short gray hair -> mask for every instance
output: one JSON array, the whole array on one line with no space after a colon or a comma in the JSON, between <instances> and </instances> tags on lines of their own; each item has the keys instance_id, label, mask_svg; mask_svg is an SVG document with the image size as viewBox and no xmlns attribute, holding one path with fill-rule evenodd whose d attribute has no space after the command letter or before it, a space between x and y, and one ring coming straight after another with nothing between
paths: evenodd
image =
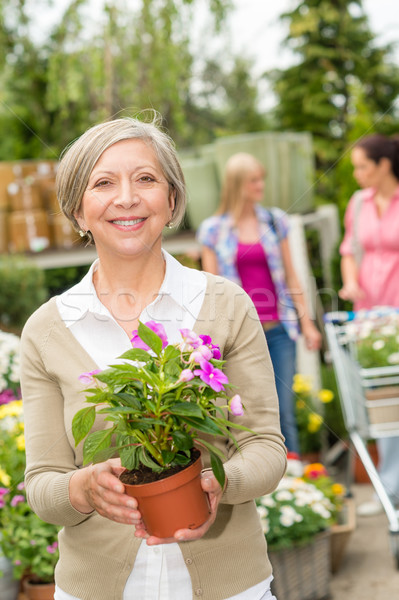
<instances>
[{"instance_id":1,"label":"short gray hair","mask_svg":"<svg viewBox=\"0 0 399 600\"><path fill-rule=\"evenodd\" d=\"M152 122L145 122L133 117L125 117L98 124L92 127L68 146L62 154L56 177L56 190L58 201L63 212L77 230L80 228L74 215L79 211L84 193L87 187L92 170L104 151L117 142L129 139L138 139L150 145L154 151L163 173L169 184L175 190L175 204L172 216L174 226L179 225L184 217L186 206L186 187L183 172L177 154L173 140L164 132L160 128L161 117L154 111Z\"/></svg>"}]
</instances>

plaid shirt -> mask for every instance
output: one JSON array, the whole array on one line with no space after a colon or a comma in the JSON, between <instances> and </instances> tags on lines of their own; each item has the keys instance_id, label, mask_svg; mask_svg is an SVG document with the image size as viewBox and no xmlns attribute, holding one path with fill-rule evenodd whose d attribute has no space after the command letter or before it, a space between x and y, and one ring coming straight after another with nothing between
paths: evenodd
<instances>
[{"instance_id":1,"label":"plaid shirt","mask_svg":"<svg viewBox=\"0 0 399 600\"><path fill-rule=\"evenodd\" d=\"M288 218L280 208L274 208L269 210L257 205L256 210L260 232L260 242L264 250L278 299L277 307L279 318L291 339L296 340L299 333L297 314L293 302L286 285L285 272L281 254L280 241L287 237L289 228ZM222 215L216 215L208 218L201 224L197 233L197 238L200 244L208 247L214 251L218 262L219 274L241 285L241 281L237 269L236 261L238 242L238 233L231 215L227 213Z\"/></svg>"}]
</instances>

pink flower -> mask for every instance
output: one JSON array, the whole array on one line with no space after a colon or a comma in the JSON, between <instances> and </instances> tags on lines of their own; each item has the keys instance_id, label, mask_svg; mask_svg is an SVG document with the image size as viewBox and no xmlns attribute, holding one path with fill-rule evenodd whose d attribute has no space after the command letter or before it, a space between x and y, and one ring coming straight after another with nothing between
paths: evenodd
<instances>
[{"instance_id":1,"label":"pink flower","mask_svg":"<svg viewBox=\"0 0 399 600\"><path fill-rule=\"evenodd\" d=\"M26 483L22 482L17 485L17 489L20 490L20 491L25 489L25 484Z\"/></svg>"},{"instance_id":2,"label":"pink flower","mask_svg":"<svg viewBox=\"0 0 399 600\"><path fill-rule=\"evenodd\" d=\"M241 398L237 393L236 395L232 397L229 403L229 406L231 411L233 415L238 416L242 416L244 413Z\"/></svg>"},{"instance_id":3,"label":"pink flower","mask_svg":"<svg viewBox=\"0 0 399 600\"><path fill-rule=\"evenodd\" d=\"M215 368L211 363L203 359L200 363L200 369L194 370L194 374L200 377L201 380L208 385L215 391L218 392L225 389L223 385L228 383L228 379L226 375L219 369Z\"/></svg>"},{"instance_id":4,"label":"pink flower","mask_svg":"<svg viewBox=\"0 0 399 600\"><path fill-rule=\"evenodd\" d=\"M194 378L194 374L193 373L190 369L183 369L181 373L177 382L177 383L188 382Z\"/></svg>"},{"instance_id":5,"label":"pink flower","mask_svg":"<svg viewBox=\"0 0 399 600\"><path fill-rule=\"evenodd\" d=\"M220 349L218 345L212 343L212 338L208 335L202 335L198 336L202 339L204 345L208 347L211 351L212 353L212 357L216 359L217 360L219 360L221 356Z\"/></svg>"},{"instance_id":6,"label":"pink flower","mask_svg":"<svg viewBox=\"0 0 399 600\"><path fill-rule=\"evenodd\" d=\"M17 560L14 561L14 565L16 566L20 566L21 565L21 561L17 559Z\"/></svg>"},{"instance_id":7,"label":"pink flower","mask_svg":"<svg viewBox=\"0 0 399 600\"><path fill-rule=\"evenodd\" d=\"M207 346L203 345L203 346L198 347L195 351L191 353L189 360L192 362L200 364L202 360L204 360L209 361L213 356L211 351Z\"/></svg>"},{"instance_id":8,"label":"pink flower","mask_svg":"<svg viewBox=\"0 0 399 600\"><path fill-rule=\"evenodd\" d=\"M22 495L16 495L12 498L11 502L11 506L16 507L19 503L24 502L25 502L25 497Z\"/></svg>"},{"instance_id":9,"label":"pink flower","mask_svg":"<svg viewBox=\"0 0 399 600\"><path fill-rule=\"evenodd\" d=\"M56 547L55 549L52 545L48 545L46 549L48 553L53 554L56 552Z\"/></svg>"},{"instance_id":10,"label":"pink flower","mask_svg":"<svg viewBox=\"0 0 399 600\"><path fill-rule=\"evenodd\" d=\"M201 336L199 336L194 332L189 329L185 328L179 330L184 342L184 349L189 351L200 347L202 344Z\"/></svg>"},{"instance_id":11,"label":"pink flower","mask_svg":"<svg viewBox=\"0 0 399 600\"><path fill-rule=\"evenodd\" d=\"M85 385L89 385L93 383L93 376L102 371L98 369L90 372L87 372L83 373L79 376L79 380Z\"/></svg>"},{"instance_id":12,"label":"pink flower","mask_svg":"<svg viewBox=\"0 0 399 600\"><path fill-rule=\"evenodd\" d=\"M9 489L4 487L0 487L0 498L7 494L8 492L9 494Z\"/></svg>"},{"instance_id":13,"label":"pink flower","mask_svg":"<svg viewBox=\"0 0 399 600\"><path fill-rule=\"evenodd\" d=\"M149 321L144 324L162 339L162 349L168 345L168 341L167 337L166 332L163 325L154 321ZM138 334L138 330L134 330L132 333L131 343L134 348L142 349L147 351L150 350L149 346L142 341Z\"/></svg>"}]
</instances>

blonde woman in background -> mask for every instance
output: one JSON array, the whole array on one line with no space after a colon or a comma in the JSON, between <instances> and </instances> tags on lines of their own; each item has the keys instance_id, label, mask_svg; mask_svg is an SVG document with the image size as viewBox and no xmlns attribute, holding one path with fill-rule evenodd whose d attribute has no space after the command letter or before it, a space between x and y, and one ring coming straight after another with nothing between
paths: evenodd
<instances>
[{"instance_id":1,"label":"blonde woman in background","mask_svg":"<svg viewBox=\"0 0 399 600\"><path fill-rule=\"evenodd\" d=\"M301 330L309 350L320 349L321 335L309 316L304 296L293 265L288 239L289 222L285 214L280 208L266 209L260 205L264 195L265 169L255 157L246 153L239 153L232 156L226 164L223 181L220 206L216 214L203 222L198 231L198 239L202 247L202 266L205 271L227 277L243 287L254 303L260 321L264 330L275 374L275 380L279 402L281 427L288 451L294 455L300 455L292 385L296 359L296 341Z\"/></svg>"}]
</instances>

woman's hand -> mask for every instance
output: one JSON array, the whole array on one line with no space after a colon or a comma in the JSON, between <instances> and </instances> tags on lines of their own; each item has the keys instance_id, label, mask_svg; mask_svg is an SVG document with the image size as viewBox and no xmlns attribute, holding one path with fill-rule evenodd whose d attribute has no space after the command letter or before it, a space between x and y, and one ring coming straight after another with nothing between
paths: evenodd
<instances>
[{"instance_id":1,"label":"woman's hand","mask_svg":"<svg viewBox=\"0 0 399 600\"><path fill-rule=\"evenodd\" d=\"M310 350L316 350L320 349L322 340L321 334L319 331L315 326L312 321L308 321L307 325L302 325L302 333L304 337L307 349Z\"/></svg>"},{"instance_id":2,"label":"woman's hand","mask_svg":"<svg viewBox=\"0 0 399 600\"><path fill-rule=\"evenodd\" d=\"M126 494L124 486L118 478L123 469L119 459L111 459L105 462L89 466L76 471L70 479L69 491L71 504L78 511L88 514L94 510L104 517L119 523L134 525L141 528L143 527L140 514L137 508L137 501Z\"/></svg>"},{"instance_id":3,"label":"woman's hand","mask_svg":"<svg viewBox=\"0 0 399 600\"><path fill-rule=\"evenodd\" d=\"M363 290L356 281L349 281L345 283L338 293L339 297L343 299L348 301L355 302L364 298L365 294Z\"/></svg>"},{"instance_id":4,"label":"woman's hand","mask_svg":"<svg viewBox=\"0 0 399 600\"><path fill-rule=\"evenodd\" d=\"M141 538L147 538L147 545L154 545L190 541L194 541L203 537L215 520L217 512L218 505L222 496L223 491L212 472L206 472L202 474L201 483L204 492L208 494L209 503L211 512L209 518L199 527L195 529L181 529L176 531L173 537L169 538L160 538L149 535L144 526L136 526L135 536Z\"/></svg>"}]
</instances>

